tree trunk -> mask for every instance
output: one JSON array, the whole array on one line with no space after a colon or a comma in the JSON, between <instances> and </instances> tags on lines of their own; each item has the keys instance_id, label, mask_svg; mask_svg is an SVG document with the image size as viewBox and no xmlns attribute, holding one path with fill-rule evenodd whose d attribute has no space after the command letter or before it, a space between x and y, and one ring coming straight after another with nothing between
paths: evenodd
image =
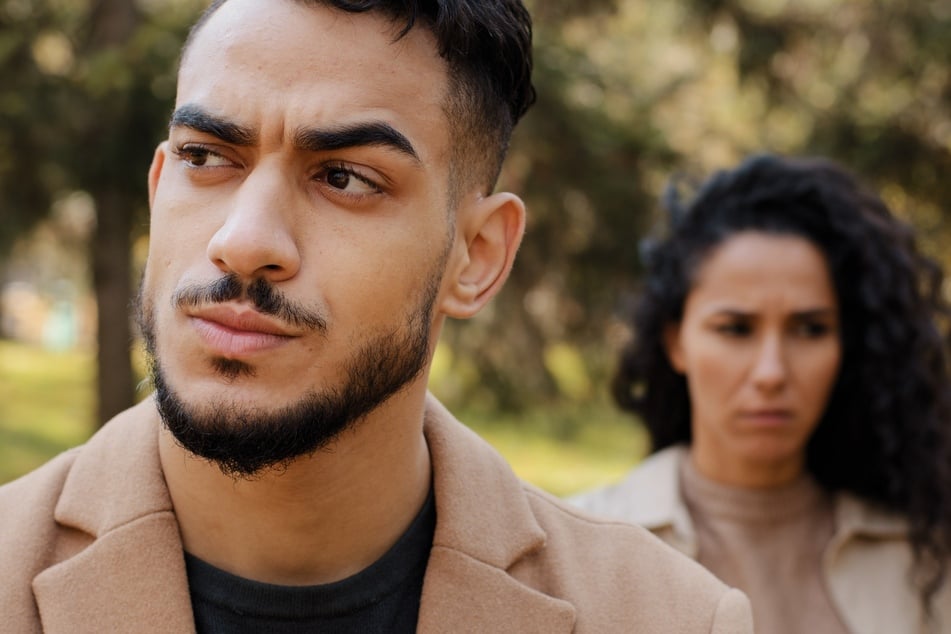
<instances>
[{"instance_id":1,"label":"tree trunk","mask_svg":"<svg viewBox=\"0 0 951 634\"><path fill-rule=\"evenodd\" d=\"M92 247L93 279L98 306L97 401L99 425L103 424L116 414L134 404L133 372L131 358L130 300L132 296L131 265L131 237L134 199L115 164L122 154L115 149L122 136L139 133L125 129L131 120L129 95L124 93L110 95L103 107L104 116L90 129L86 147L100 147L89 183L97 208L97 225ZM96 0L91 8L89 52L122 48L134 33L137 22L135 4L129 0Z\"/></svg>"},{"instance_id":2,"label":"tree trunk","mask_svg":"<svg viewBox=\"0 0 951 634\"><path fill-rule=\"evenodd\" d=\"M98 307L98 351L97 355L98 385L98 419L100 426L119 412L131 406L134 402L133 372L131 358L130 299L132 295L131 270L131 203L119 192L107 189L96 194L97 218L95 238L92 244L93 277Z\"/></svg>"}]
</instances>

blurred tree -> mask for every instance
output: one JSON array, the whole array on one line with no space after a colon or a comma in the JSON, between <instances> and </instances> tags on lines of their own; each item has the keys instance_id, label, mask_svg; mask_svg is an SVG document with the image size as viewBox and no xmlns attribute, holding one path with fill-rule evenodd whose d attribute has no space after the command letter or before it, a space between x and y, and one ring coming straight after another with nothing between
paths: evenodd
<instances>
[{"instance_id":1,"label":"blurred tree","mask_svg":"<svg viewBox=\"0 0 951 634\"><path fill-rule=\"evenodd\" d=\"M946 209L951 198L951 0L614 0L528 0L535 17L538 102L517 131L500 187L521 193L530 207L528 232L511 279L501 296L471 324L447 326L444 350L452 380L440 396L509 409L536 402L594 397L611 369L623 329L619 321L640 273L637 242L656 220L656 199L674 171L701 176L757 151L828 155L851 166L879 187L889 202L920 228L926 248L951 265ZM145 174L155 141L161 137L173 96L175 60L185 29L203 0L0 0L0 205L0 254L48 209L52 200L81 189L95 198L98 222L92 256L102 318L100 369L102 419L131 399L128 365L129 238L144 229Z\"/></svg>"},{"instance_id":2,"label":"blurred tree","mask_svg":"<svg viewBox=\"0 0 951 634\"><path fill-rule=\"evenodd\" d=\"M96 222L90 253L98 310L98 420L104 421L133 402L133 375L130 356L131 329L128 313L134 280L130 257L133 232L145 232L146 188L145 176L156 141L161 138L174 95L174 78L178 49L187 27L201 4L199 0L87 0L8 0L0 5L0 130L0 193L6 222L0 227L0 259L16 237L44 217L55 199L77 189L88 192L95 202Z\"/></svg>"},{"instance_id":3,"label":"blurred tree","mask_svg":"<svg viewBox=\"0 0 951 634\"><path fill-rule=\"evenodd\" d=\"M446 328L457 368L474 379L448 396L510 408L544 399L563 400L567 394L557 366L566 356L546 353L568 343L595 385L605 385L621 337L627 336L618 323L635 291L640 268L637 243L657 219L656 202L667 180L675 171L700 178L753 152L826 155L844 162L876 186L895 209L918 226L927 251L951 264L947 208L951 200L951 18L951 0L672 0L665 2L620 0L592 4L535 2L538 103L517 132L501 185L523 194L529 209L529 228L509 284L491 308L470 324Z\"/></svg>"},{"instance_id":4,"label":"blurred tree","mask_svg":"<svg viewBox=\"0 0 951 634\"><path fill-rule=\"evenodd\" d=\"M815 153L835 157L880 185L887 197L916 223L935 254L941 254L937 242L948 243L946 212L951 196L951 88L951 0L838 2L835 8L817 0L805 2L752 0L722 0L716 3L692 0L690 14L697 27L711 33L729 32L740 87L761 91L764 119L752 119L758 132L752 146L777 144L787 151ZM791 123L799 132L794 137L781 129Z\"/></svg>"}]
</instances>

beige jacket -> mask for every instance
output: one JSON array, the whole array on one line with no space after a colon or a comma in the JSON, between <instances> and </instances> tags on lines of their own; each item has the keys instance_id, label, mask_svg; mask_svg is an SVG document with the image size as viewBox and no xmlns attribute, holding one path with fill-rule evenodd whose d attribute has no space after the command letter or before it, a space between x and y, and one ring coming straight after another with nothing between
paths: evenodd
<instances>
[{"instance_id":1,"label":"beige jacket","mask_svg":"<svg viewBox=\"0 0 951 634\"><path fill-rule=\"evenodd\" d=\"M845 625L856 634L912 634L922 632L951 632L951 583L945 583L933 602L938 621L927 627L918 597L907 580L912 558L907 538L907 526L901 518L872 507L851 495L841 493L836 496L834 511L835 533L825 550L822 563L826 581L833 603ZM661 451L649 457L617 484L578 495L568 500L590 512L631 522L647 528L680 551L693 558L697 557L697 539L689 513L680 492L679 465L688 452L683 446Z\"/></svg>"},{"instance_id":2,"label":"beige jacket","mask_svg":"<svg viewBox=\"0 0 951 634\"><path fill-rule=\"evenodd\" d=\"M432 457L437 523L422 593L418 632L566 633L657 632L742 634L752 631L749 604L744 594L727 588L699 566L641 529L620 522L593 519L518 479L493 449L452 417L434 398L427 402L425 434ZM149 399L112 420L85 445L60 456L38 470L0 489L0 631L17 633L150 632L194 632L194 628L179 532L157 453L159 421L153 402Z\"/></svg>"}]
</instances>

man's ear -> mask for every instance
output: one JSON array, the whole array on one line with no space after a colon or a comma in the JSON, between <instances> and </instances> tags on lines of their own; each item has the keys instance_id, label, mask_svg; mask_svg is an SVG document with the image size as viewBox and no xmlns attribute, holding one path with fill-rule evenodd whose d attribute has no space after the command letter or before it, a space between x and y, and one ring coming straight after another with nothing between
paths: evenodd
<instances>
[{"instance_id":1,"label":"man's ear","mask_svg":"<svg viewBox=\"0 0 951 634\"><path fill-rule=\"evenodd\" d=\"M665 350L669 361L674 370L679 373L685 374L685 361L683 355L683 348L681 338L681 323L670 323L664 329L663 334Z\"/></svg>"},{"instance_id":2,"label":"man's ear","mask_svg":"<svg viewBox=\"0 0 951 634\"><path fill-rule=\"evenodd\" d=\"M166 156L166 152L168 141L164 141L157 146L153 156L152 162L148 174L148 185L149 201L150 209L153 204L158 183L164 164Z\"/></svg>"},{"instance_id":3,"label":"man's ear","mask_svg":"<svg viewBox=\"0 0 951 634\"><path fill-rule=\"evenodd\" d=\"M510 193L497 193L469 204L466 209L460 208L457 218L457 243L455 247L463 252L454 254L455 265L448 268L450 287L444 292L441 307L443 313L454 318L468 318L477 313L502 287L508 276L525 229L525 207L521 199Z\"/></svg>"}]
</instances>

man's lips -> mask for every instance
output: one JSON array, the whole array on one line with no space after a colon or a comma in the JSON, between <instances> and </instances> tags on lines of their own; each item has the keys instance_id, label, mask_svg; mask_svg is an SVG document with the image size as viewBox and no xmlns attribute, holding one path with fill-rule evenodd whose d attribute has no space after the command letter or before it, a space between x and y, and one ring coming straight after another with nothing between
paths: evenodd
<instances>
[{"instance_id":1,"label":"man's lips","mask_svg":"<svg viewBox=\"0 0 951 634\"><path fill-rule=\"evenodd\" d=\"M207 347L216 354L228 358L238 357L279 347L298 335L286 327L251 309L225 305L219 305L190 312L189 316L191 324Z\"/></svg>"}]
</instances>

